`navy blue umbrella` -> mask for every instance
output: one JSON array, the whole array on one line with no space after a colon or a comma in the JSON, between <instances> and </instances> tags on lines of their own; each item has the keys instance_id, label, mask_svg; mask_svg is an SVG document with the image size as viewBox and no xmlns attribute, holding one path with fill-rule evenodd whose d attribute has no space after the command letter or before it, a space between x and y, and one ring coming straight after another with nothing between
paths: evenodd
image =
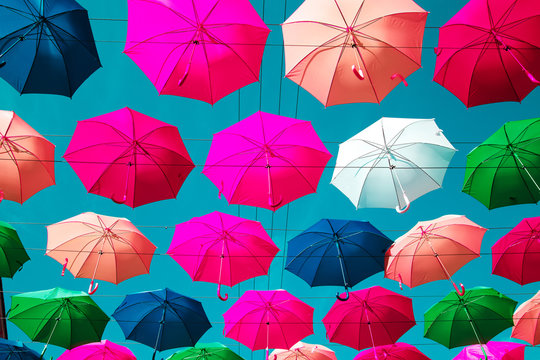
<instances>
[{"instance_id":1,"label":"navy blue umbrella","mask_svg":"<svg viewBox=\"0 0 540 360\"><path fill-rule=\"evenodd\" d=\"M336 285L345 285L346 297L341 299L338 292L337 298L341 300L347 300L349 296L348 289L352 287L364 279L376 273L384 270L384 256L392 241L368 222L328 219L323 219L318 222L288 242L288 252L286 269L303 279L311 286Z\"/></svg>"},{"instance_id":2,"label":"navy blue umbrella","mask_svg":"<svg viewBox=\"0 0 540 360\"><path fill-rule=\"evenodd\" d=\"M181 347L194 346L198 340L211 326L200 302L166 288L161 290L143 292L126 295L125 299L112 315L118 323L127 339L136 341L154 348L153 360L157 351Z\"/></svg>"},{"instance_id":3,"label":"navy blue umbrella","mask_svg":"<svg viewBox=\"0 0 540 360\"><path fill-rule=\"evenodd\" d=\"M0 360L40 360L40 355L36 352L28 348L22 343L0 338Z\"/></svg>"},{"instance_id":4,"label":"navy blue umbrella","mask_svg":"<svg viewBox=\"0 0 540 360\"><path fill-rule=\"evenodd\" d=\"M101 66L86 10L73 0L0 0L0 76L21 93L34 93L57 94L71 97L81 84L97 69Z\"/></svg>"}]
</instances>

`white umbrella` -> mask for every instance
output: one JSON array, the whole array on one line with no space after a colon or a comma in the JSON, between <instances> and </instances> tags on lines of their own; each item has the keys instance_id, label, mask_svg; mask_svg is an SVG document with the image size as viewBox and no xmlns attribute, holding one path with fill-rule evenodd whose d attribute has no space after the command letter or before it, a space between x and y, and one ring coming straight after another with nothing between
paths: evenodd
<instances>
[{"instance_id":1,"label":"white umbrella","mask_svg":"<svg viewBox=\"0 0 540 360\"><path fill-rule=\"evenodd\" d=\"M346 195L357 208L394 208L401 213L407 211L412 201L430 191L440 188L448 165L456 150L445 137L433 119L382 118L340 145L337 159L331 183Z\"/></svg>"}]
</instances>

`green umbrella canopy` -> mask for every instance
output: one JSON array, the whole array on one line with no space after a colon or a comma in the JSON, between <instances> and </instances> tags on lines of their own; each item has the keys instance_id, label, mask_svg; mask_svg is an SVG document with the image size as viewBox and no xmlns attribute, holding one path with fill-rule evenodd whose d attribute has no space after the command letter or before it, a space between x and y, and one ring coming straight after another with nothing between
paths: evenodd
<instances>
[{"instance_id":1,"label":"green umbrella canopy","mask_svg":"<svg viewBox=\"0 0 540 360\"><path fill-rule=\"evenodd\" d=\"M429 308L424 315L425 324L424 329L424 337L429 338L449 348L479 343L484 344L505 329L513 326L513 313L517 302L489 287L476 287L465 291L462 297L455 292L451 292L443 299Z\"/></svg>"},{"instance_id":2,"label":"green umbrella canopy","mask_svg":"<svg viewBox=\"0 0 540 360\"><path fill-rule=\"evenodd\" d=\"M0 277L7 277L12 278L17 271L21 268L24 263L30 259L20 240L16 231L12 226L4 222L0 221Z\"/></svg>"},{"instance_id":3,"label":"green umbrella canopy","mask_svg":"<svg viewBox=\"0 0 540 360\"><path fill-rule=\"evenodd\" d=\"M12 301L8 319L23 331L34 341L57 345L69 349L87 343L100 341L105 327L109 318L85 292L68 290L59 288L54 289L24 293L12 296Z\"/></svg>"},{"instance_id":4,"label":"green umbrella canopy","mask_svg":"<svg viewBox=\"0 0 540 360\"><path fill-rule=\"evenodd\" d=\"M244 360L244 359L224 345L219 343L201 343L194 346L177 352L173 354L165 360Z\"/></svg>"},{"instance_id":5,"label":"green umbrella canopy","mask_svg":"<svg viewBox=\"0 0 540 360\"><path fill-rule=\"evenodd\" d=\"M462 191L477 199L489 209L518 204L531 203L537 203L540 199L540 118L507 122L486 140L467 155L467 161L464 184Z\"/></svg>"}]
</instances>

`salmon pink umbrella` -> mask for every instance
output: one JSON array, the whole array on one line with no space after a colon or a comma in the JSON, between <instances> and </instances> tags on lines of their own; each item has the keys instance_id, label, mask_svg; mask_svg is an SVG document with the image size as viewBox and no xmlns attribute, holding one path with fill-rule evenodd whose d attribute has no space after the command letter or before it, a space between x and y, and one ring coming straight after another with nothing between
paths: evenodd
<instances>
[{"instance_id":1,"label":"salmon pink umbrella","mask_svg":"<svg viewBox=\"0 0 540 360\"><path fill-rule=\"evenodd\" d=\"M114 343L107 340L103 340L100 342L85 344L64 352L57 360L136 360L136 358L132 352L126 347Z\"/></svg>"},{"instance_id":2,"label":"salmon pink umbrella","mask_svg":"<svg viewBox=\"0 0 540 360\"><path fill-rule=\"evenodd\" d=\"M185 269L194 281L204 281L218 284L218 297L222 300L226 300L228 296L222 297L220 293L221 284L228 286L233 286L241 282L254 277L267 274L272 260L279 250L259 222L249 220L215 211L211 213L200 217L196 217L186 222L177 225L172 242L167 253Z\"/></svg>"},{"instance_id":3,"label":"salmon pink umbrella","mask_svg":"<svg viewBox=\"0 0 540 360\"><path fill-rule=\"evenodd\" d=\"M277 349L272 352L267 360L337 360L334 351L322 345L317 345L305 343L299 341L288 350L284 349Z\"/></svg>"},{"instance_id":4,"label":"salmon pink umbrella","mask_svg":"<svg viewBox=\"0 0 540 360\"><path fill-rule=\"evenodd\" d=\"M322 173L331 155L317 135L310 122L266 113L260 111L245 119L215 134L203 172L218 188L220 193L224 195L230 204L240 204L266 208L274 211L280 207L300 197L315 192Z\"/></svg>"},{"instance_id":5,"label":"salmon pink umbrella","mask_svg":"<svg viewBox=\"0 0 540 360\"><path fill-rule=\"evenodd\" d=\"M406 343L396 343L394 344L384 345L375 347L372 349L367 349L360 352L353 360L371 360L375 359L384 360L431 360L421 352L415 347Z\"/></svg>"},{"instance_id":6,"label":"salmon pink umbrella","mask_svg":"<svg viewBox=\"0 0 540 360\"><path fill-rule=\"evenodd\" d=\"M524 355L525 345L511 342L503 342L491 341L486 344L481 346L478 344L468 346L461 350L460 353L452 359L454 360L524 360ZM482 351L482 347L485 352Z\"/></svg>"},{"instance_id":7,"label":"salmon pink umbrella","mask_svg":"<svg viewBox=\"0 0 540 360\"><path fill-rule=\"evenodd\" d=\"M225 96L248 84L258 81L260 68L266 40L270 31L259 16L248 0L219 0L199 1L177 0L128 0L128 25L126 45L124 51L141 69L152 82L160 94L175 95L201 100L213 104Z\"/></svg>"},{"instance_id":8,"label":"salmon pink umbrella","mask_svg":"<svg viewBox=\"0 0 540 360\"><path fill-rule=\"evenodd\" d=\"M194 166L180 136L178 129L174 126L160 121L128 108L124 108L113 112L79 122L64 156L81 180L88 192L107 197L118 203L122 203L134 208L155 201L175 198L184 181Z\"/></svg>"},{"instance_id":9,"label":"salmon pink umbrella","mask_svg":"<svg viewBox=\"0 0 540 360\"><path fill-rule=\"evenodd\" d=\"M526 301L519 306L514 313L513 317L514 325L512 332L511 337L526 341L534 346L540 344L540 291L538 291L532 298Z\"/></svg>"}]
</instances>

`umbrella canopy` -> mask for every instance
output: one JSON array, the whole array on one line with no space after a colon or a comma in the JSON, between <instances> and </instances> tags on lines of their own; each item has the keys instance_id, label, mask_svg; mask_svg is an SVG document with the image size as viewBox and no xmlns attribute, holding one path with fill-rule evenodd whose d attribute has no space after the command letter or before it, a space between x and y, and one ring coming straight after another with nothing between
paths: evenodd
<instances>
[{"instance_id":1,"label":"umbrella canopy","mask_svg":"<svg viewBox=\"0 0 540 360\"><path fill-rule=\"evenodd\" d=\"M219 343L199 343L192 347L188 348L177 352L168 357L166 360L206 360L210 358L220 360L245 360L230 349L224 345Z\"/></svg>"},{"instance_id":2,"label":"umbrella canopy","mask_svg":"<svg viewBox=\"0 0 540 360\"><path fill-rule=\"evenodd\" d=\"M504 277L522 285L538 281L540 281L540 216L533 218L525 218L520 223L501 238L492 246L492 273Z\"/></svg>"},{"instance_id":3,"label":"umbrella canopy","mask_svg":"<svg viewBox=\"0 0 540 360\"><path fill-rule=\"evenodd\" d=\"M345 0L328 1L322 0L306 0L282 25L285 50L285 65L286 76L304 88L326 106L357 102L369 102L378 103L395 87L408 76L420 67L423 32L428 13L411 0L394 0L381 2L376 0L349 1Z\"/></svg>"},{"instance_id":4,"label":"umbrella canopy","mask_svg":"<svg viewBox=\"0 0 540 360\"><path fill-rule=\"evenodd\" d=\"M51 225L47 226L48 237L46 254L61 263L76 277L88 278L92 279L89 290L90 294L97 290L97 286L93 289L94 278L117 284L134 276L148 273L153 254L156 248L129 220L87 212Z\"/></svg>"},{"instance_id":5,"label":"umbrella canopy","mask_svg":"<svg viewBox=\"0 0 540 360\"><path fill-rule=\"evenodd\" d=\"M277 349L273 351L270 355L268 359L271 360L337 360L335 353L330 349L322 345L317 345L305 343L300 341L287 350L283 349Z\"/></svg>"},{"instance_id":6,"label":"umbrella canopy","mask_svg":"<svg viewBox=\"0 0 540 360\"><path fill-rule=\"evenodd\" d=\"M107 340L102 340L101 342L85 344L64 352L57 360L136 360L136 358L132 352L126 347L114 343Z\"/></svg>"},{"instance_id":7,"label":"umbrella canopy","mask_svg":"<svg viewBox=\"0 0 540 360\"><path fill-rule=\"evenodd\" d=\"M322 219L289 241L287 253L287 264L285 269L295 274L304 280L311 286L336 285L344 285L348 295L348 288L354 286L368 277L384 269L384 253L393 242L368 222L327 219Z\"/></svg>"},{"instance_id":8,"label":"umbrella canopy","mask_svg":"<svg viewBox=\"0 0 540 360\"><path fill-rule=\"evenodd\" d=\"M215 211L211 213L200 217L196 217L184 223L177 225L173 239L167 253L185 269L194 281L204 281L218 284L218 297L223 300L227 300L228 294L223 297L219 294L221 285L232 286L251 278L267 274L271 263L279 249L265 231L260 222L249 220Z\"/></svg>"},{"instance_id":9,"label":"umbrella canopy","mask_svg":"<svg viewBox=\"0 0 540 360\"><path fill-rule=\"evenodd\" d=\"M14 274L21 269L24 263L30 259L20 240L16 231L12 226L0 220L0 277L6 277L13 278Z\"/></svg>"},{"instance_id":10,"label":"umbrella canopy","mask_svg":"<svg viewBox=\"0 0 540 360\"><path fill-rule=\"evenodd\" d=\"M215 134L212 143L203 172L218 188L221 194L225 196L230 204L242 204L274 210L298 198L316 191L320 177L331 155L317 135L310 122L266 113L260 111L245 119Z\"/></svg>"},{"instance_id":11,"label":"umbrella canopy","mask_svg":"<svg viewBox=\"0 0 540 360\"><path fill-rule=\"evenodd\" d=\"M477 199L489 209L525 203L537 203L540 199L540 118L507 122L487 139L468 154L464 182L462 191Z\"/></svg>"},{"instance_id":12,"label":"umbrella canopy","mask_svg":"<svg viewBox=\"0 0 540 360\"><path fill-rule=\"evenodd\" d=\"M513 325L512 315L517 302L505 296L492 288L484 287L476 287L465 291L463 297L453 291L440 301L429 308L424 315L424 337L429 338L449 348L473 344L484 344L505 329Z\"/></svg>"},{"instance_id":13,"label":"umbrella canopy","mask_svg":"<svg viewBox=\"0 0 540 360\"><path fill-rule=\"evenodd\" d=\"M19 341L14 341L6 339L0 338L0 360L40 360L40 355L36 352L25 345Z\"/></svg>"},{"instance_id":14,"label":"umbrella canopy","mask_svg":"<svg viewBox=\"0 0 540 360\"><path fill-rule=\"evenodd\" d=\"M176 127L135 111L127 107L122 109L79 122L64 156L81 180L88 192L107 197L118 203L122 203L134 208L152 202L176 197L184 181L194 166Z\"/></svg>"},{"instance_id":15,"label":"umbrella canopy","mask_svg":"<svg viewBox=\"0 0 540 360\"><path fill-rule=\"evenodd\" d=\"M415 347L409 344L405 343L397 342L399 343L391 344L387 345L377 346L371 349L367 349L362 351L357 355L355 356L353 360L371 360L375 359L388 360L431 360L421 352Z\"/></svg>"},{"instance_id":16,"label":"umbrella canopy","mask_svg":"<svg viewBox=\"0 0 540 360\"><path fill-rule=\"evenodd\" d=\"M374 286L366 289L351 292L349 300L342 302L337 300L323 319L329 341L348 346L359 350L364 348L395 343L401 336L416 324L414 317L411 299L378 286Z\"/></svg>"},{"instance_id":17,"label":"umbrella canopy","mask_svg":"<svg viewBox=\"0 0 540 360\"><path fill-rule=\"evenodd\" d=\"M126 295L123 301L112 315L115 319L125 335L126 339L138 342L154 348L154 358L157 351L186 346L194 346L198 340L211 326L200 302L166 288L161 290L141 292Z\"/></svg>"},{"instance_id":18,"label":"umbrella canopy","mask_svg":"<svg viewBox=\"0 0 540 360\"><path fill-rule=\"evenodd\" d=\"M396 208L400 213L409 209L410 202L428 192L440 188L448 165L456 150L445 137L432 119L382 118L340 145L331 183L347 196L357 208Z\"/></svg>"},{"instance_id":19,"label":"umbrella canopy","mask_svg":"<svg viewBox=\"0 0 540 360\"><path fill-rule=\"evenodd\" d=\"M533 297L520 305L516 310L513 317L514 325L512 332L511 337L526 341L534 346L540 344L540 290Z\"/></svg>"},{"instance_id":20,"label":"umbrella canopy","mask_svg":"<svg viewBox=\"0 0 540 360\"><path fill-rule=\"evenodd\" d=\"M437 55L434 80L450 91L468 107L504 101L520 101L526 96L540 83L535 77L540 76L540 28L537 23L540 15L540 3L533 0L518 1L514 0L471 0L461 10L439 29L439 44L435 50Z\"/></svg>"},{"instance_id":21,"label":"umbrella canopy","mask_svg":"<svg viewBox=\"0 0 540 360\"><path fill-rule=\"evenodd\" d=\"M56 94L71 97L84 81L101 66L89 22L87 11L74 0L2 0L0 7L0 76L20 93L33 93Z\"/></svg>"},{"instance_id":22,"label":"umbrella canopy","mask_svg":"<svg viewBox=\"0 0 540 360\"><path fill-rule=\"evenodd\" d=\"M259 73L266 40L270 31L259 16L248 0L219 0L201 1L128 0L128 28L126 44L124 51L141 69L152 82L160 94L175 95L201 100L213 104L225 96L259 79Z\"/></svg>"},{"instance_id":23,"label":"umbrella canopy","mask_svg":"<svg viewBox=\"0 0 540 360\"><path fill-rule=\"evenodd\" d=\"M55 146L31 127L12 111L0 110L0 174L0 202L4 199L22 203L41 190L55 184L54 163L54 152Z\"/></svg>"},{"instance_id":24,"label":"umbrella canopy","mask_svg":"<svg viewBox=\"0 0 540 360\"><path fill-rule=\"evenodd\" d=\"M478 344L465 347L460 352L453 360L524 360L524 353L525 345L511 342L499 342L491 341L483 345Z\"/></svg>"},{"instance_id":25,"label":"umbrella canopy","mask_svg":"<svg viewBox=\"0 0 540 360\"><path fill-rule=\"evenodd\" d=\"M442 279L449 279L458 291L463 292L463 287L461 283L461 291L457 287L451 277L459 269L470 261L480 256L481 244L484 235L487 229L478 225L461 215L448 215L432 220L419 222L410 230L396 240L386 253L385 266L385 277L404 283L411 288L426 283Z\"/></svg>"}]
</instances>

